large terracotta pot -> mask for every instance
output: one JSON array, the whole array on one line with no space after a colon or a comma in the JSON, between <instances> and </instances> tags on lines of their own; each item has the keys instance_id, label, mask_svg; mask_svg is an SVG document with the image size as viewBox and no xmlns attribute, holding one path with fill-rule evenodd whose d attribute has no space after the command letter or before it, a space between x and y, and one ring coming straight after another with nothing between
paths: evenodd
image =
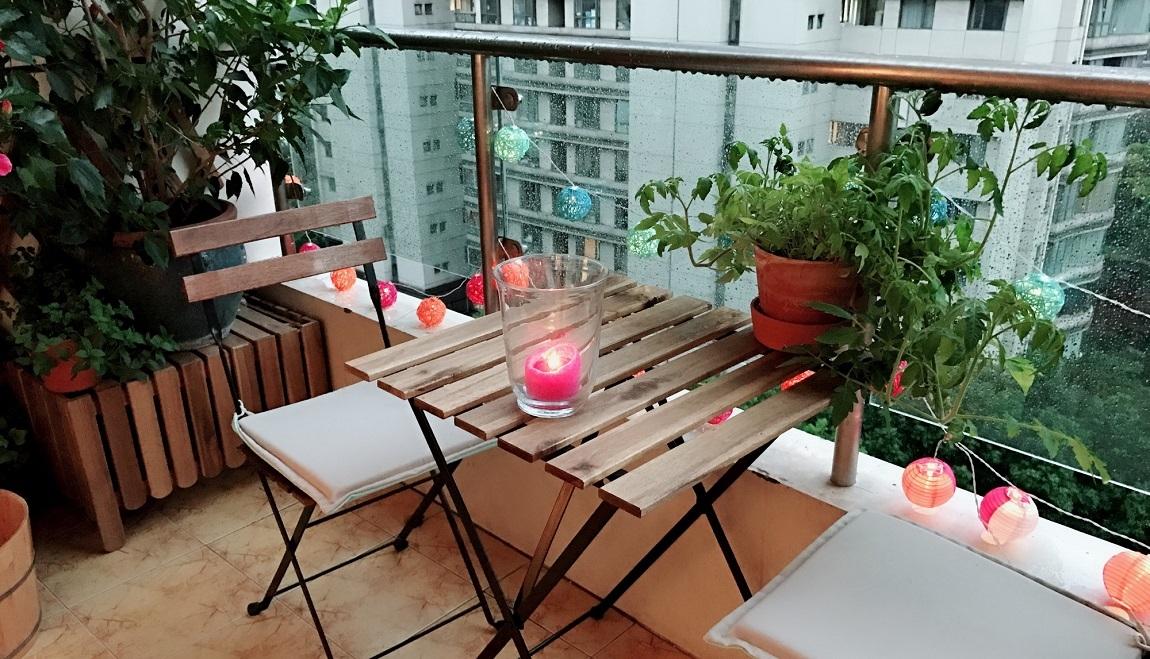
<instances>
[{"instance_id":1,"label":"large terracotta pot","mask_svg":"<svg viewBox=\"0 0 1150 659\"><path fill-rule=\"evenodd\" d=\"M33 562L33 550L27 505L22 498L7 490L0 490L0 657L10 657L14 659L25 655L30 648L40 624L40 611L39 596Z\"/></svg>"},{"instance_id":2,"label":"large terracotta pot","mask_svg":"<svg viewBox=\"0 0 1150 659\"><path fill-rule=\"evenodd\" d=\"M53 393L73 393L89 389L99 384L99 376L93 368L76 371L77 358L74 356L77 349L76 343L70 340L60 342L45 352L56 362L52 369L41 378L45 388Z\"/></svg>"},{"instance_id":3,"label":"large terracotta pot","mask_svg":"<svg viewBox=\"0 0 1150 659\"><path fill-rule=\"evenodd\" d=\"M766 346L776 350L814 343L817 336L842 323L840 319L810 307L809 302L822 302L848 309L852 307L858 294L858 280L852 269L839 263L797 260L777 256L756 248L756 274L758 296L752 305L752 320L756 338Z\"/></svg>"},{"instance_id":4,"label":"large terracotta pot","mask_svg":"<svg viewBox=\"0 0 1150 659\"><path fill-rule=\"evenodd\" d=\"M171 334L180 349L186 350L202 347L213 341L202 303L186 303L182 282L184 277L193 274L192 257L173 258L165 269L146 264L134 246L144 234L121 233L114 236L111 249L89 250L85 257L86 265L106 287L110 293L126 302L143 326L152 329L164 328ZM246 253L242 244L206 251L204 257L207 270L223 269L246 262ZM226 335L234 322L241 300L240 293L215 299L215 307L220 325ZM220 215L206 222L216 222L235 218L237 209L229 202Z\"/></svg>"}]
</instances>

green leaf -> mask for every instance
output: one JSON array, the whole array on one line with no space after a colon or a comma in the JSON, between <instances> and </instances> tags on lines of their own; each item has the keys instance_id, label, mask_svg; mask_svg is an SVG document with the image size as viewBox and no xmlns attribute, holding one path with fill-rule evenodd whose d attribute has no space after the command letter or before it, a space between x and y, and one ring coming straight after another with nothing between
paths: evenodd
<instances>
[{"instance_id":1,"label":"green leaf","mask_svg":"<svg viewBox=\"0 0 1150 659\"><path fill-rule=\"evenodd\" d=\"M808 307L827 314L833 316L847 320L853 320L852 313L838 306L818 301L812 301L807 303Z\"/></svg>"},{"instance_id":2,"label":"green leaf","mask_svg":"<svg viewBox=\"0 0 1150 659\"><path fill-rule=\"evenodd\" d=\"M32 34L26 31L18 31L6 37L6 54L14 60L25 62L32 62L36 57L49 55L48 51L44 44Z\"/></svg>"},{"instance_id":3,"label":"green leaf","mask_svg":"<svg viewBox=\"0 0 1150 659\"><path fill-rule=\"evenodd\" d=\"M97 110L103 109L109 106L113 99L114 91L110 85L100 85L95 91L92 96L93 108Z\"/></svg>"},{"instance_id":4,"label":"green leaf","mask_svg":"<svg viewBox=\"0 0 1150 659\"><path fill-rule=\"evenodd\" d=\"M1037 370L1033 363L1023 357L1015 357L1007 358L1005 363L1006 369L1011 376L1018 384L1024 393L1028 393L1034 381L1037 374Z\"/></svg>"},{"instance_id":5,"label":"green leaf","mask_svg":"<svg viewBox=\"0 0 1150 659\"><path fill-rule=\"evenodd\" d=\"M55 112L45 107L37 106L22 112L21 118L35 130L38 135L47 143L54 144L66 142L67 138Z\"/></svg>"},{"instance_id":6,"label":"green leaf","mask_svg":"<svg viewBox=\"0 0 1150 659\"><path fill-rule=\"evenodd\" d=\"M71 158L68 162L68 169L71 180L76 184L85 200L89 205L95 208L101 208L105 200L105 192L102 178L99 172L91 162L85 158Z\"/></svg>"},{"instance_id":7,"label":"green leaf","mask_svg":"<svg viewBox=\"0 0 1150 659\"><path fill-rule=\"evenodd\" d=\"M309 21L319 19L321 14L313 5L302 2L292 7L288 15L288 21L295 23L303 21Z\"/></svg>"},{"instance_id":8,"label":"green leaf","mask_svg":"<svg viewBox=\"0 0 1150 659\"><path fill-rule=\"evenodd\" d=\"M6 27L8 25L21 17L22 13L15 9L8 8L4 9L0 9L0 28Z\"/></svg>"},{"instance_id":9,"label":"green leaf","mask_svg":"<svg viewBox=\"0 0 1150 659\"><path fill-rule=\"evenodd\" d=\"M861 339L861 333L858 329L851 327L836 327L825 332L816 339L819 343L831 345L847 345L855 343Z\"/></svg>"}]
</instances>

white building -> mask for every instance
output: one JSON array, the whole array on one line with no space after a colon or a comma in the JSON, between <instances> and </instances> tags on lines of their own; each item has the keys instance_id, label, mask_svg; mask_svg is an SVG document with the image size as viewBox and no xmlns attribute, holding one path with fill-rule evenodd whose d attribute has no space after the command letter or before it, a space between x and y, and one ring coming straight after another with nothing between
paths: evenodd
<instances>
[{"instance_id":1,"label":"white building","mask_svg":"<svg viewBox=\"0 0 1150 659\"><path fill-rule=\"evenodd\" d=\"M646 281L667 285L676 290L740 307L752 297L752 281L720 286L709 273L691 268L682 254L647 260L626 253L626 235L640 217L628 207L638 184L674 174L689 179L720 169L724 147L734 139L755 143L786 123L799 156L822 162L850 152L868 117L870 89L805 82L785 82L501 58L493 75L499 84L515 87L523 98L517 113L496 112L496 123L517 123L531 135L535 146L520 163L497 163L501 233L521 241L527 250L586 254ZM905 57L943 57L1023 63L1141 66L1150 46L1150 0L691 0L372 0L358 17L383 27L428 27L820 51L834 51ZM320 140L316 157L318 194L338 199L367 192L376 194L392 251L404 257L395 273L403 282L425 290L476 270L479 264L473 156L455 143L455 123L471 114L469 59L442 54L376 53L361 61L345 95L365 121L361 124L340 120L320 130L340 157L327 158L328 147ZM1051 141L1087 137L1111 156L1111 178L1084 201L1060 183L1022 177L1013 181L1006 214L983 266L988 278L1015 278L1037 269L1075 285L1088 285L1102 273L1102 238L1113 217L1113 198L1121 165L1128 112L1061 105L1035 140ZM970 145L1002 170L1009 154L998 143L983 144L964 117L977 100L950 98L935 121L966 135ZM553 196L571 181L595 194L595 207L587 219L574 223L554 215ZM1090 323L1090 298L1072 292L1061 321L1074 347ZM969 212L986 216L958 183L943 190Z\"/></svg>"}]
</instances>

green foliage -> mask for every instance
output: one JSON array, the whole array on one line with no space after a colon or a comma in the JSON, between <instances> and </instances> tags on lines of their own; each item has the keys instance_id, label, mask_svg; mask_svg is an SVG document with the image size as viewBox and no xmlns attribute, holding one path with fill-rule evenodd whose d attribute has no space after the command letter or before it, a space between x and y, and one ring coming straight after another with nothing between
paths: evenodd
<instances>
[{"instance_id":1,"label":"green foliage","mask_svg":"<svg viewBox=\"0 0 1150 659\"><path fill-rule=\"evenodd\" d=\"M740 142L730 146L727 170L700 179L688 194L680 178L648 182L635 195L647 217L637 227L654 230L660 250L686 248L693 264L718 270L720 281L731 281L753 267L755 247L787 257L842 262L858 271L863 301L851 310L822 305L817 308L849 321L819 337L819 345L804 352L811 363L836 371L845 380L832 397L833 422L845 418L860 391L876 394L888 407L900 393L914 400L923 415L945 428L945 437L952 440L976 431L976 421L1024 427L1042 436L1052 451L1069 447L1085 468L1105 476L1105 468L1076 437L1053 430L1037 420L1026 422L964 414L963 401L970 387L990 365L1011 375L1022 389L1028 389L1038 375L1054 369L1063 354L1064 336L1050 320L1043 318L1005 281L991 281L989 295L974 295L965 284L978 278L980 259L1004 210L1002 201L1012 179L1028 169L1053 179L1065 171L1068 183L1078 181L1080 194L1087 194L1106 174L1106 159L1083 144L1026 144L1025 132L1041 127L1052 111L1049 102L988 98L969 114L983 140L998 139L1009 155L1005 171L997 172L984 161L979 162L952 130L935 130L927 120L941 105L941 96L933 92L902 98L914 119L882 154L845 156L825 166L793 162L785 129L764 143L764 156ZM935 222L930 212L935 188L948 177L964 177L970 195L991 205L992 213L980 238L974 238L974 219L964 215L953 222ZM714 212L691 215L691 206L713 195Z\"/></svg>"},{"instance_id":2,"label":"green foliage","mask_svg":"<svg viewBox=\"0 0 1150 659\"><path fill-rule=\"evenodd\" d=\"M7 418L0 414L0 471L18 467L27 460L27 444L28 434L25 429L12 426Z\"/></svg>"},{"instance_id":3,"label":"green foliage","mask_svg":"<svg viewBox=\"0 0 1150 659\"><path fill-rule=\"evenodd\" d=\"M58 362L57 348L64 340L75 343L76 372L92 368L100 375L123 381L147 377L147 372L163 366L165 353L177 348L167 334L148 334L136 329L132 312L122 301L109 299L98 281L74 274L63 263L38 256L24 247L17 254L12 284L17 306L0 304L0 310L13 317L12 340L17 348L17 362L27 366L38 376L48 373Z\"/></svg>"},{"instance_id":4,"label":"green foliage","mask_svg":"<svg viewBox=\"0 0 1150 659\"><path fill-rule=\"evenodd\" d=\"M331 64L343 52L359 53L346 21L350 0L337 0L322 12L305 0L104 0L13 0L0 15L0 31L9 46L0 56L0 97L12 100L15 107L9 122L10 156L19 175L0 178L0 193L13 200L13 225L20 234L31 233L44 242L71 246L108 238L115 231L156 233L142 244L153 261L166 261L164 230L212 216L220 192L234 198L249 181L240 172L245 164L269 165L276 180L288 170L287 151L304 147L319 99L327 99L345 114L351 115L340 92L350 73ZM41 81L48 82L47 99L40 98Z\"/></svg>"}]
</instances>

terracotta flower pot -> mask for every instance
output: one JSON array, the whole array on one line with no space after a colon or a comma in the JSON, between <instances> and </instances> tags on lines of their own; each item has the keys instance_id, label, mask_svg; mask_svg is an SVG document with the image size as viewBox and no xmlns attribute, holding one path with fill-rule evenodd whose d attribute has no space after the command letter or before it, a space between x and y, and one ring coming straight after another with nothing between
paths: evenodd
<instances>
[{"instance_id":1,"label":"terracotta flower pot","mask_svg":"<svg viewBox=\"0 0 1150 659\"><path fill-rule=\"evenodd\" d=\"M752 319L756 338L767 347L778 350L789 347L814 343L817 336L842 323L841 319L809 307L810 302L823 302L850 310L858 294L858 280L852 269L839 263L797 260L777 256L756 248L756 276L759 296L752 305Z\"/></svg>"},{"instance_id":2,"label":"terracotta flower pot","mask_svg":"<svg viewBox=\"0 0 1150 659\"><path fill-rule=\"evenodd\" d=\"M75 369L78 359L74 356L78 346L73 341L67 340L61 342L50 348L45 352L56 361L52 369L41 378L45 388L54 393L73 393L89 389L99 384L99 377L96 371L90 368L76 372Z\"/></svg>"},{"instance_id":3,"label":"terracotta flower pot","mask_svg":"<svg viewBox=\"0 0 1150 659\"><path fill-rule=\"evenodd\" d=\"M40 603L33 563L33 550L28 507L22 498L7 490L0 490L0 657L20 657L26 653L34 639L40 623Z\"/></svg>"}]
</instances>

